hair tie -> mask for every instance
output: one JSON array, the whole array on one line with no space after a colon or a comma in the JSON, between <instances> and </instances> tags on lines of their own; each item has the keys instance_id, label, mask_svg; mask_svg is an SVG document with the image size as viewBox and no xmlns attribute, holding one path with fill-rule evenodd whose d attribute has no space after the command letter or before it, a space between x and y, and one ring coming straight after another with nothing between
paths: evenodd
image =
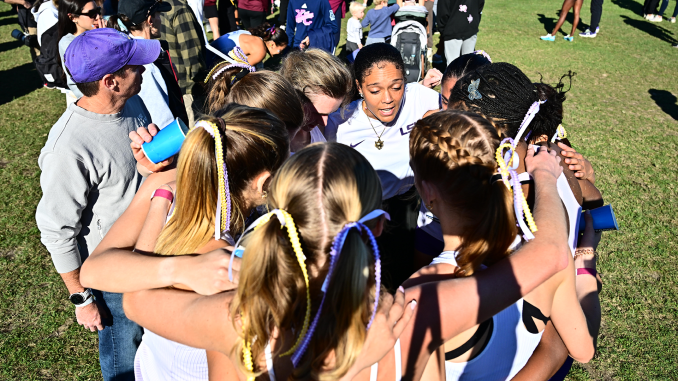
<instances>
[{"instance_id":1,"label":"hair tie","mask_svg":"<svg viewBox=\"0 0 678 381\"><path fill-rule=\"evenodd\" d=\"M308 331L301 342L301 344L292 356L293 367L297 367L311 340L320 317L324 303L328 287L333 275L335 267L347 236L351 229L356 229L360 233L365 233L369 236L370 243L375 259L375 288L376 286L375 298L372 313L366 328L369 330L376 314L378 307L381 283L381 264L378 246L375 238L369 228L363 223L383 215L390 220L390 216L383 210L378 209L369 213L358 221L345 224L341 231L334 238L330 253L330 262L328 272L322 286L323 297L315 317Z\"/></svg>"},{"instance_id":2,"label":"hair tie","mask_svg":"<svg viewBox=\"0 0 678 381\"><path fill-rule=\"evenodd\" d=\"M530 107L523 120L521 124L518 132L513 141L512 147L515 148L520 139L525 131L540 109L540 105L546 102L546 100L542 101L535 101Z\"/></svg>"},{"instance_id":3,"label":"hair tie","mask_svg":"<svg viewBox=\"0 0 678 381\"><path fill-rule=\"evenodd\" d=\"M129 32L128 28L126 26L118 16L117 22L118 26L122 29L120 30L127 33L128 32Z\"/></svg>"},{"instance_id":4,"label":"hair tie","mask_svg":"<svg viewBox=\"0 0 678 381\"><path fill-rule=\"evenodd\" d=\"M218 197L215 220L215 239L221 239L230 228L232 206L229 185L227 167L224 161L223 150L223 146L218 127L214 123L200 119L195 125L194 130L198 128L202 128L211 135L215 142L215 153L217 165L217 169L219 174ZM226 209L226 214L221 213Z\"/></svg>"},{"instance_id":5,"label":"hair tie","mask_svg":"<svg viewBox=\"0 0 678 381\"><path fill-rule=\"evenodd\" d=\"M473 54L480 55L481 55L487 59L491 64L492 62L492 60L488 53L483 50L477 50L473 52Z\"/></svg>"},{"instance_id":6,"label":"hair tie","mask_svg":"<svg viewBox=\"0 0 678 381\"><path fill-rule=\"evenodd\" d=\"M523 237L528 241L535 238L533 233L537 231L537 227L530 210L522 190L521 184L516 170L519 158L518 154L515 151L515 143L512 138L507 138L502 141L495 154L501 177L505 185L513 193L514 203L514 209L519 228L523 233ZM527 219L529 227L525 225L524 219ZM504 149L508 150L505 155L502 155Z\"/></svg>"},{"instance_id":7,"label":"hair tie","mask_svg":"<svg viewBox=\"0 0 678 381\"><path fill-rule=\"evenodd\" d=\"M286 227L288 232L289 239L303 275L306 287L306 298L307 304L304 321L299 337L291 349L279 356L285 356L293 353L299 345L302 339L306 334L310 322L311 306L309 279L307 269L305 262L306 258L302 250L297 230L292 217L286 210L276 209L258 219L243 232L243 237L249 230L254 230L266 223L270 220L272 216L276 216L281 225L281 228ZM243 355L246 369L253 373L253 366L246 361L252 358L251 349L251 344L247 341L243 348ZM232 271L231 265L229 262L229 279L232 280ZM239 247L237 243L235 247Z\"/></svg>"},{"instance_id":8,"label":"hair tie","mask_svg":"<svg viewBox=\"0 0 678 381\"><path fill-rule=\"evenodd\" d=\"M222 73L231 68L238 67L249 70L249 72L255 72L256 68L249 64L247 57L240 47L234 47L228 54L229 60L229 64L224 66L217 70L218 65L215 66L208 74L204 81L204 84L208 82L211 77L215 81ZM233 84L233 78L231 78L231 84ZM242 75L244 76L247 72Z\"/></svg>"},{"instance_id":9,"label":"hair tie","mask_svg":"<svg viewBox=\"0 0 678 381\"><path fill-rule=\"evenodd\" d=\"M562 124L559 124L559 125L556 130L556 132L553 136L551 140L552 143L555 143L556 140L561 140L567 138L567 133Z\"/></svg>"},{"instance_id":10,"label":"hair tie","mask_svg":"<svg viewBox=\"0 0 678 381\"><path fill-rule=\"evenodd\" d=\"M267 29L266 32L270 32L271 36L271 37L275 34L276 30L276 28L275 23L274 25Z\"/></svg>"}]
</instances>

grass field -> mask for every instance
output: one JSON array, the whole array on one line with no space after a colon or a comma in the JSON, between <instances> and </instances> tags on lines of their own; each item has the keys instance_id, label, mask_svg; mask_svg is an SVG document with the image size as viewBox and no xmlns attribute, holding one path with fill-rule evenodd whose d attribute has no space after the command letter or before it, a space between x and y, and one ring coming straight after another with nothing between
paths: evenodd
<instances>
[{"instance_id":1,"label":"grass field","mask_svg":"<svg viewBox=\"0 0 678 381\"><path fill-rule=\"evenodd\" d=\"M677 182L678 174L678 50L670 46L678 41L678 24L645 22L642 18L642 2L630 0L605 1L600 34L596 39L577 38L573 44L562 41L562 33L554 44L537 39L553 27L561 4L558 0L492 0L487 2L476 47L488 51L495 61L508 61L522 68L531 78L554 82L570 69L577 73L565 106L566 114L564 124L575 147L588 157L597 171L597 184L608 203L613 203L622 231L605 234L601 245L599 267L605 285L601 297L603 318L597 357L588 364L573 366L569 380L678 380L678 256ZM100 380L96 334L86 332L74 322L73 308L66 299L67 292L40 241L33 214L41 195L37 159L48 132L65 108L65 97L56 90L42 89L26 48L10 38L10 31L18 26L8 4L0 3L0 380ZM582 32L590 17L587 0L582 11ZM571 28L568 20L563 30Z\"/></svg>"}]
</instances>

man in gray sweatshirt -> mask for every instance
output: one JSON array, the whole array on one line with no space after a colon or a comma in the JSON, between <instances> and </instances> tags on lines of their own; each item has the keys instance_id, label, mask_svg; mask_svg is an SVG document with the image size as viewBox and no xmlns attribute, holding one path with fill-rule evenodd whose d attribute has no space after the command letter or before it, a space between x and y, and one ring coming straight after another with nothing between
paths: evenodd
<instances>
[{"instance_id":1,"label":"man in gray sweatshirt","mask_svg":"<svg viewBox=\"0 0 678 381\"><path fill-rule=\"evenodd\" d=\"M81 286L79 275L81 264L96 247L113 224L131 202L141 181L129 143L128 134L139 127L148 125L151 121L148 111L138 96L142 81L143 65L154 62L160 52L159 41L134 39L113 29L106 28L87 31L75 38L66 51L64 59L66 68L84 96L75 103L71 104L52 128L39 158L43 196L37 207L36 218L42 241L51 255L56 269L60 274L68 290L78 323L99 335L100 363L104 380L134 380L134 357L143 333L140 327L126 318L122 308L122 295L88 290Z\"/></svg>"}]
</instances>

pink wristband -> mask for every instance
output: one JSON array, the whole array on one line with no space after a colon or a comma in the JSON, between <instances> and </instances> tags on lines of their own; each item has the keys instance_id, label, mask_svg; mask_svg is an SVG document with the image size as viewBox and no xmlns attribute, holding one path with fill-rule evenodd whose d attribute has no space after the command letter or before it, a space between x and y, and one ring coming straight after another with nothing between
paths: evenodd
<instances>
[{"instance_id":1,"label":"pink wristband","mask_svg":"<svg viewBox=\"0 0 678 381\"><path fill-rule=\"evenodd\" d=\"M576 272L577 275L587 275L585 274L591 275L595 277L597 274L597 273L596 269L590 268L578 268Z\"/></svg>"},{"instance_id":2,"label":"pink wristband","mask_svg":"<svg viewBox=\"0 0 678 381\"><path fill-rule=\"evenodd\" d=\"M173 196L172 192L169 191L164 189L156 189L153 194L151 198L151 200L155 197L159 197L164 198L170 201L171 203L173 200Z\"/></svg>"}]
</instances>

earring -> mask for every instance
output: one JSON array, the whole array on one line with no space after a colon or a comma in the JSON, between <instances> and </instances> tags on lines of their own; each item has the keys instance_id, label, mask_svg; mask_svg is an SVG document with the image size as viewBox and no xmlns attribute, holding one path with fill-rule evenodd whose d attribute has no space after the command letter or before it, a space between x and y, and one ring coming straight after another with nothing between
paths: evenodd
<instances>
[{"instance_id":1,"label":"earring","mask_svg":"<svg viewBox=\"0 0 678 381\"><path fill-rule=\"evenodd\" d=\"M360 90L359 92L359 96L362 98L364 98L363 94Z\"/></svg>"},{"instance_id":2,"label":"earring","mask_svg":"<svg viewBox=\"0 0 678 381\"><path fill-rule=\"evenodd\" d=\"M265 191L262 191L262 196L261 194L262 199L266 199L267 197L267 193L269 192Z\"/></svg>"},{"instance_id":3,"label":"earring","mask_svg":"<svg viewBox=\"0 0 678 381\"><path fill-rule=\"evenodd\" d=\"M433 201L429 201L431 202L427 205L424 206L430 211L433 212Z\"/></svg>"}]
</instances>

